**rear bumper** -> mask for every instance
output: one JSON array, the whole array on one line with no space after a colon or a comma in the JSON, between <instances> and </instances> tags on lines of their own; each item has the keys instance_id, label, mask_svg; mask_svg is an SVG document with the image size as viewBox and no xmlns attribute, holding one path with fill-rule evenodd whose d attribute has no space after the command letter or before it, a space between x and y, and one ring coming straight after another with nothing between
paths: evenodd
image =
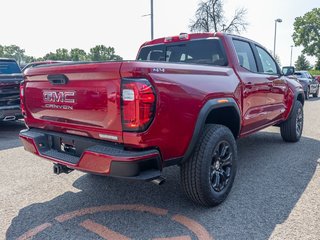
<instances>
[{"instance_id":1,"label":"rear bumper","mask_svg":"<svg viewBox=\"0 0 320 240\"><path fill-rule=\"evenodd\" d=\"M5 121L14 120L22 118L22 115L21 110L19 105L14 105L12 106L0 106L0 121Z\"/></svg>"},{"instance_id":2,"label":"rear bumper","mask_svg":"<svg viewBox=\"0 0 320 240\"><path fill-rule=\"evenodd\" d=\"M35 129L29 129L20 131L20 138L26 150L34 154L56 163L69 167L69 168L91 173L110 176L143 180L151 180L160 176L161 172L161 160L159 151L155 150L131 151L126 150L118 144L111 143L104 141L97 140L85 137L81 137L73 135ZM67 148L63 146L70 146Z\"/></svg>"}]
</instances>

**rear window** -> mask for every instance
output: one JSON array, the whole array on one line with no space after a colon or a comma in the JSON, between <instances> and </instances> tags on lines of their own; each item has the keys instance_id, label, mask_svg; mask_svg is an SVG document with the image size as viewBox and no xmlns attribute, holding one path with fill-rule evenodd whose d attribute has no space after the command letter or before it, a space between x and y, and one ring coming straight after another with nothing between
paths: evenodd
<instances>
[{"instance_id":1,"label":"rear window","mask_svg":"<svg viewBox=\"0 0 320 240\"><path fill-rule=\"evenodd\" d=\"M228 64L226 56L223 48L221 43L219 39L205 39L201 40L194 40L189 42L170 44L163 44L151 46L147 46L142 48L138 56L137 60L142 61L159 61L176 63L180 63L201 64L208 65L225 66Z\"/></svg>"},{"instance_id":2,"label":"rear window","mask_svg":"<svg viewBox=\"0 0 320 240\"><path fill-rule=\"evenodd\" d=\"M0 74L10 74L21 73L21 71L17 63L13 61L0 61Z\"/></svg>"}]
</instances>

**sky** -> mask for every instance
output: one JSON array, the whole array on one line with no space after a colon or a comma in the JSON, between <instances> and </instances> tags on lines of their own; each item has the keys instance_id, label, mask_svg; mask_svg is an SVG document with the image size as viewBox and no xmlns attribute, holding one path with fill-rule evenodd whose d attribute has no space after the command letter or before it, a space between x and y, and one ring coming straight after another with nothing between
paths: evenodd
<instances>
[{"instance_id":1,"label":"sky","mask_svg":"<svg viewBox=\"0 0 320 240\"><path fill-rule=\"evenodd\" d=\"M141 44L150 40L150 17L141 17L150 13L150 0L13 0L0 0L1 4L0 19L1 24L0 39L0 45L17 45L25 50L27 55L41 57L50 52L54 52L58 48L81 48L88 52L90 48L100 44L114 47L117 54L127 60L134 59ZM281 66L290 65L290 54L291 50L294 19L315 8L320 6L320 0L269 0L265 1L251 0L223 0L225 16L230 17L236 9L243 7L247 9L246 19L249 24L246 31L241 33L241 35L256 41L263 45L269 50L273 50L274 42L275 19L281 18L283 22L277 24L276 54L280 57ZM189 26L200 0L154 0L154 32L155 38L177 35L182 32L189 32ZM292 61L294 62L301 53L302 47L292 47ZM310 62L314 63L315 59L308 57Z\"/></svg>"}]
</instances>

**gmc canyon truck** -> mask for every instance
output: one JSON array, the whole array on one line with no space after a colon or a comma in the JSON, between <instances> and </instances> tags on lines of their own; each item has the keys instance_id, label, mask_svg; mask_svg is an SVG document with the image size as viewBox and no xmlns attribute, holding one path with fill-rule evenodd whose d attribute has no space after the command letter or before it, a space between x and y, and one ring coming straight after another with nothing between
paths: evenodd
<instances>
[{"instance_id":1,"label":"gmc canyon truck","mask_svg":"<svg viewBox=\"0 0 320 240\"><path fill-rule=\"evenodd\" d=\"M22 74L20 68L15 60L6 58L0 58L0 121L9 121L17 119L22 118L20 107L20 100L19 89L20 83L23 79Z\"/></svg>"},{"instance_id":2,"label":"gmc canyon truck","mask_svg":"<svg viewBox=\"0 0 320 240\"><path fill-rule=\"evenodd\" d=\"M214 206L225 200L234 182L237 166L237 148L235 140L270 126L279 126L283 140L290 142L298 142L301 136L303 127L303 115L304 93L300 84L282 74L275 60L260 44L242 37L220 33L205 33L201 34L186 34L153 40L142 45L138 53L136 61L68 63L38 66L27 70L24 81L21 85L21 106L27 128L19 134L26 150L54 163L54 173L68 173L74 169L94 174L133 179L152 181L159 184L163 183L162 169L174 165L180 166L182 188L188 197L195 202L205 206Z\"/></svg>"}]
</instances>

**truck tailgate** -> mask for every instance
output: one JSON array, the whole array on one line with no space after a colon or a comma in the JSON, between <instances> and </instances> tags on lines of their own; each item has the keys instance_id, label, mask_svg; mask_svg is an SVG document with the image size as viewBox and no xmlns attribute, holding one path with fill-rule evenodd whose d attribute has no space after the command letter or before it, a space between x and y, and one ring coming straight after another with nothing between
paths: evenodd
<instances>
[{"instance_id":1,"label":"truck tailgate","mask_svg":"<svg viewBox=\"0 0 320 240\"><path fill-rule=\"evenodd\" d=\"M33 68L27 71L24 84L24 105L26 117L25 120L28 126L61 132L117 142L122 142L121 108L120 107L120 72L121 62L106 62L104 63L79 63L57 64Z\"/></svg>"}]
</instances>

